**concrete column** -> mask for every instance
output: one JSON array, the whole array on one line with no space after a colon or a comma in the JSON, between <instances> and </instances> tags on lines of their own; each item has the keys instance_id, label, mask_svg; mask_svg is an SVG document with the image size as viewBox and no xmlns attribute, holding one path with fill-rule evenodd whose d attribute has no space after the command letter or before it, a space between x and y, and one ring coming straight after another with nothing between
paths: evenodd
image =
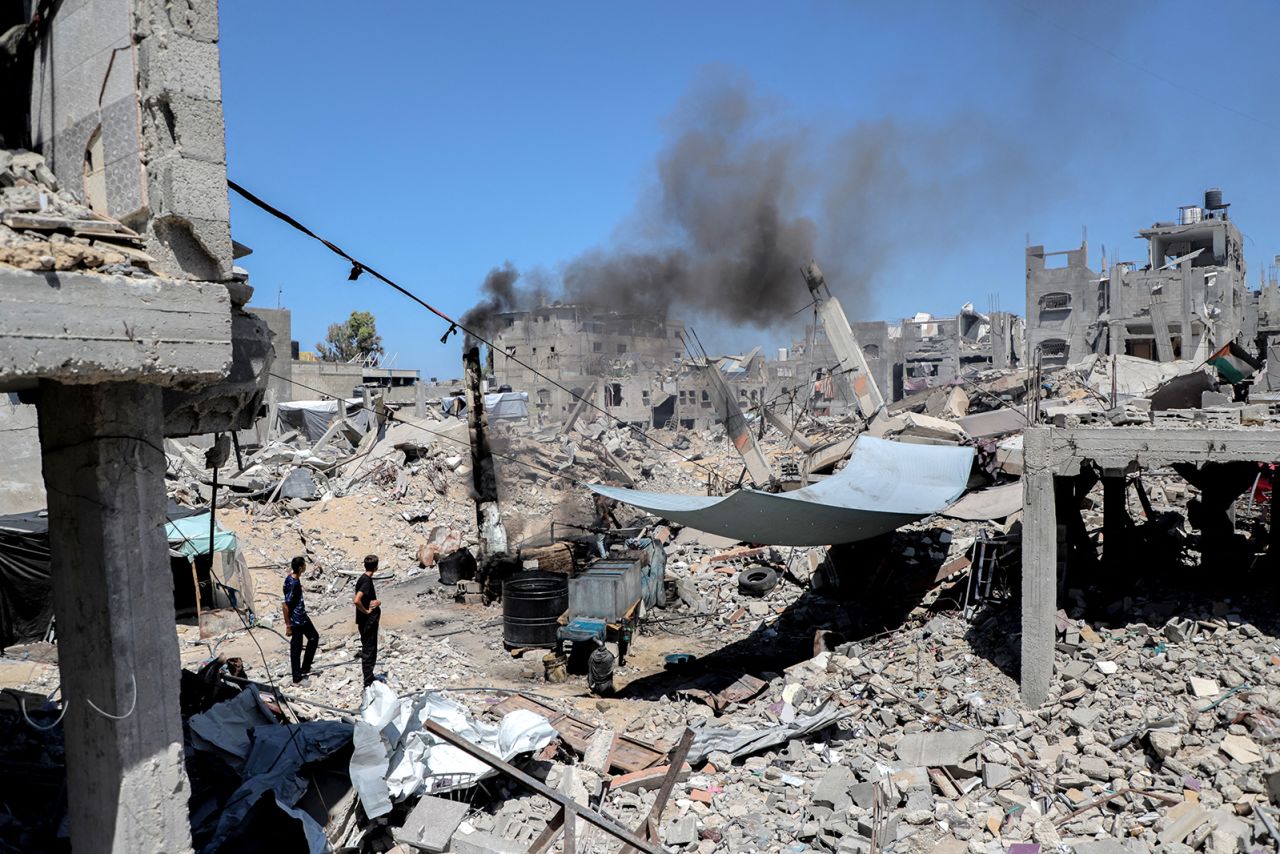
<instances>
[{"instance_id":1,"label":"concrete column","mask_svg":"<svg viewBox=\"0 0 1280 854\"><path fill-rule=\"evenodd\" d=\"M1047 428L1031 428L1024 433L1024 451L1028 467L1024 475L1024 506L1022 552L1022 601L1021 686L1023 701L1030 707L1039 707L1047 697L1053 670L1055 629L1058 532L1053 474L1044 458L1047 454L1048 432Z\"/></svg>"},{"instance_id":2,"label":"concrete column","mask_svg":"<svg viewBox=\"0 0 1280 854\"><path fill-rule=\"evenodd\" d=\"M47 492L52 569L68 773L68 805L72 846L78 852L141 851L189 852L188 784L183 763L179 697L180 660L174 624L173 591L166 540L162 399L160 387L137 384L62 385L44 381L38 406L44 477ZM107 714L128 716L116 721L92 709L91 702Z\"/></svg>"},{"instance_id":3,"label":"concrete column","mask_svg":"<svg viewBox=\"0 0 1280 854\"><path fill-rule=\"evenodd\" d=\"M422 419L426 417L426 390L421 380L415 381L415 418Z\"/></svg>"}]
</instances>

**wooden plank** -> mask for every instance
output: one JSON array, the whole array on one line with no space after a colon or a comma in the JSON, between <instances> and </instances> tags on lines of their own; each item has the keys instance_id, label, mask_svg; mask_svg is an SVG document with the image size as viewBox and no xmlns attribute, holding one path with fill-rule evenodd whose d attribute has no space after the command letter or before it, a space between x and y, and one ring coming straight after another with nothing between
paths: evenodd
<instances>
[{"instance_id":1,"label":"wooden plank","mask_svg":"<svg viewBox=\"0 0 1280 854\"><path fill-rule=\"evenodd\" d=\"M100 236L107 235L139 239L139 234L120 223L110 220L84 219L73 219L35 214L7 212L1 217L4 224L12 228L50 231L69 230L81 234Z\"/></svg>"},{"instance_id":2,"label":"wooden plank","mask_svg":"<svg viewBox=\"0 0 1280 854\"><path fill-rule=\"evenodd\" d=\"M423 727L429 732L558 805L565 811L565 828L570 836L574 831L574 819L579 818L600 829L617 839L647 854L665 854L662 848L638 837L612 820L594 811L580 806L563 794L550 788L540 781L484 750L435 721L426 720Z\"/></svg>"},{"instance_id":3,"label":"wooden plank","mask_svg":"<svg viewBox=\"0 0 1280 854\"><path fill-rule=\"evenodd\" d=\"M635 832L639 836L645 837L654 842L659 841L658 830L662 814L684 766L695 735L691 729L686 728L680 741L672 752L669 759L669 769L657 793L656 798L649 814ZM632 854L633 847L624 845L621 854Z\"/></svg>"},{"instance_id":4,"label":"wooden plank","mask_svg":"<svg viewBox=\"0 0 1280 854\"><path fill-rule=\"evenodd\" d=\"M564 826L566 812L563 808L553 816L541 834L537 837L528 850L527 854L544 854L549 850L560 830Z\"/></svg>"}]
</instances>

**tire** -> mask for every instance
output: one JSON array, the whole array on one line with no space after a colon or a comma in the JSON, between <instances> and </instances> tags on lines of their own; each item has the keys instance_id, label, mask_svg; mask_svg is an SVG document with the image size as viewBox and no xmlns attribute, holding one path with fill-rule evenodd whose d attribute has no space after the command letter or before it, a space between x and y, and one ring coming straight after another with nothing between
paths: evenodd
<instances>
[{"instance_id":1,"label":"tire","mask_svg":"<svg viewBox=\"0 0 1280 854\"><path fill-rule=\"evenodd\" d=\"M764 566L750 566L740 572L738 576L738 584L740 592L754 596L763 596L778 585L778 575L774 569Z\"/></svg>"}]
</instances>

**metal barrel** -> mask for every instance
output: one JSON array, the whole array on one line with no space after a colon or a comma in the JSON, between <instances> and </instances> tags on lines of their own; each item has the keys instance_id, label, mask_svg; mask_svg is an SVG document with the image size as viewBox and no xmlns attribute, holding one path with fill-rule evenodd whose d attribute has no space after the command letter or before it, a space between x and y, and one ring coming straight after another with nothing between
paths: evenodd
<instances>
[{"instance_id":1,"label":"metal barrel","mask_svg":"<svg viewBox=\"0 0 1280 854\"><path fill-rule=\"evenodd\" d=\"M534 571L518 573L505 581L503 588L504 643L508 647L539 647L550 648L556 645L560 616L568 609L568 579L564 575Z\"/></svg>"}]
</instances>

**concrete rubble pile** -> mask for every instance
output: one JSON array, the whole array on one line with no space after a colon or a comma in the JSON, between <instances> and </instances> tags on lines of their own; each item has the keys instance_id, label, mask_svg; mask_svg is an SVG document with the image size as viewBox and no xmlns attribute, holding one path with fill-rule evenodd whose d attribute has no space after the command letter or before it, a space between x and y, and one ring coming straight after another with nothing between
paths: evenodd
<instances>
[{"instance_id":1,"label":"concrete rubble pile","mask_svg":"<svg viewBox=\"0 0 1280 854\"><path fill-rule=\"evenodd\" d=\"M41 155L30 151L0 149L0 262L23 270L48 271L90 270L121 275L149 276L154 259L142 250L143 236L113 219L95 212L80 202L73 193L62 189Z\"/></svg>"}]
</instances>

